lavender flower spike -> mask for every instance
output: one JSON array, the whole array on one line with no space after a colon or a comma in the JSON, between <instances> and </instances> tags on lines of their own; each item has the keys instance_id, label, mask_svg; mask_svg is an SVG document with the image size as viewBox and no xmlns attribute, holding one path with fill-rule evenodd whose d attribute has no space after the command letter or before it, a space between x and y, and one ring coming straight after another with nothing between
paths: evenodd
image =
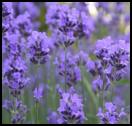
<instances>
[{"instance_id":1,"label":"lavender flower spike","mask_svg":"<svg viewBox=\"0 0 132 126\"><path fill-rule=\"evenodd\" d=\"M44 88L42 84L40 86L35 88L33 92L35 100L38 101L40 101L43 96L43 92Z\"/></svg>"},{"instance_id":2,"label":"lavender flower spike","mask_svg":"<svg viewBox=\"0 0 132 126\"><path fill-rule=\"evenodd\" d=\"M104 124L116 124L120 121L122 117L126 116L126 112L125 114L123 107L120 112L119 110L118 112L118 108L117 108L115 104L114 106L114 104L110 102L106 102L105 105L105 111L102 110L102 108L99 108L97 115L99 118L101 123Z\"/></svg>"}]
</instances>

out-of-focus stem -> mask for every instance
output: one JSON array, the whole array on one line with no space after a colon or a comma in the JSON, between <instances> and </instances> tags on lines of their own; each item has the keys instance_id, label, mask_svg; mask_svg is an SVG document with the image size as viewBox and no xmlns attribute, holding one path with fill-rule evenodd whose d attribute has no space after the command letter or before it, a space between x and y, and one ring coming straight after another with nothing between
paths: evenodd
<instances>
[{"instance_id":1,"label":"out-of-focus stem","mask_svg":"<svg viewBox=\"0 0 132 126\"><path fill-rule=\"evenodd\" d=\"M102 108L104 112L104 88L102 91Z\"/></svg>"},{"instance_id":2,"label":"out-of-focus stem","mask_svg":"<svg viewBox=\"0 0 132 126\"><path fill-rule=\"evenodd\" d=\"M81 80L81 85L83 97L84 110L85 113L85 94L84 89L83 85L84 87L83 82L84 84L83 79L83 71L84 73L83 69L83 65L81 65L81 70L82 70L81 74L82 72L81 76L82 74L81 78L82 82Z\"/></svg>"},{"instance_id":3,"label":"out-of-focus stem","mask_svg":"<svg viewBox=\"0 0 132 126\"><path fill-rule=\"evenodd\" d=\"M113 93L114 93L113 89L114 87L113 82L111 82L111 102L113 99Z\"/></svg>"},{"instance_id":4,"label":"out-of-focus stem","mask_svg":"<svg viewBox=\"0 0 132 126\"><path fill-rule=\"evenodd\" d=\"M65 92L66 90L66 47L64 45L65 57Z\"/></svg>"},{"instance_id":5,"label":"out-of-focus stem","mask_svg":"<svg viewBox=\"0 0 132 126\"><path fill-rule=\"evenodd\" d=\"M35 105L36 103L36 124L38 124L39 123L38 118L38 102L36 101Z\"/></svg>"}]
</instances>

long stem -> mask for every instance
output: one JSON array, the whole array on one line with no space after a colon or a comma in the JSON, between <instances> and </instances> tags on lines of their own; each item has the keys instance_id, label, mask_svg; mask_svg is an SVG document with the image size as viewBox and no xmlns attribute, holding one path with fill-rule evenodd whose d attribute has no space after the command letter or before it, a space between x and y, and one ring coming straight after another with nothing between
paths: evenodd
<instances>
[{"instance_id":1,"label":"long stem","mask_svg":"<svg viewBox=\"0 0 132 126\"><path fill-rule=\"evenodd\" d=\"M83 71L84 73L83 69L83 65L81 65L81 70L82 70L81 74L82 72L81 76L82 74L81 79L82 80L81 83L82 87L81 85L83 97L84 111L85 113L85 94L84 89L83 85L84 87L83 82L84 84L83 79Z\"/></svg>"},{"instance_id":2,"label":"long stem","mask_svg":"<svg viewBox=\"0 0 132 126\"><path fill-rule=\"evenodd\" d=\"M114 86L112 82L111 83L111 102L112 100L114 91L113 90L113 86Z\"/></svg>"},{"instance_id":3,"label":"long stem","mask_svg":"<svg viewBox=\"0 0 132 126\"><path fill-rule=\"evenodd\" d=\"M104 112L104 88L102 91L102 108Z\"/></svg>"},{"instance_id":4,"label":"long stem","mask_svg":"<svg viewBox=\"0 0 132 126\"><path fill-rule=\"evenodd\" d=\"M66 47L64 45L65 57L65 92L66 90Z\"/></svg>"},{"instance_id":5,"label":"long stem","mask_svg":"<svg viewBox=\"0 0 132 126\"><path fill-rule=\"evenodd\" d=\"M36 100L36 124L38 124L39 123L38 118L38 102Z\"/></svg>"}]
</instances>

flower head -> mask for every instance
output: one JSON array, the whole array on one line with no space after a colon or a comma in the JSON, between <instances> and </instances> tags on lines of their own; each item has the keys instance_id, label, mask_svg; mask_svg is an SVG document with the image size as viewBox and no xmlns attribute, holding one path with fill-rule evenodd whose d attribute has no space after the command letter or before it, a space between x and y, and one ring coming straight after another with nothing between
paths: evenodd
<instances>
[{"instance_id":1,"label":"flower head","mask_svg":"<svg viewBox=\"0 0 132 126\"><path fill-rule=\"evenodd\" d=\"M66 92L62 92L60 95L60 105L58 109L58 111L61 117L61 120L63 120L63 123L71 123L75 124L82 123L85 118L83 110L82 98L78 95L73 87L72 87Z\"/></svg>"},{"instance_id":2,"label":"flower head","mask_svg":"<svg viewBox=\"0 0 132 126\"><path fill-rule=\"evenodd\" d=\"M81 80L81 73L80 68L79 68L75 59L74 56L71 55L71 53L67 53L65 58L65 54L63 53L58 57L56 58L54 64L56 64L57 68L57 71L59 75L63 77L64 80L66 77L66 81L65 83L69 86L71 86L75 84L79 81Z\"/></svg>"},{"instance_id":3,"label":"flower head","mask_svg":"<svg viewBox=\"0 0 132 126\"><path fill-rule=\"evenodd\" d=\"M35 88L33 92L34 96L34 98L37 100L35 101L40 101L43 96L43 93L44 89L43 85L39 85L41 86Z\"/></svg>"},{"instance_id":4,"label":"flower head","mask_svg":"<svg viewBox=\"0 0 132 126\"><path fill-rule=\"evenodd\" d=\"M110 102L106 102L105 105L105 111L103 111L100 107L97 114L97 115L99 118L101 123L104 124L117 124L123 116L126 116L126 112L125 114L123 107L120 112L119 110L118 110L116 106L112 103Z\"/></svg>"},{"instance_id":5,"label":"flower head","mask_svg":"<svg viewBox=\"0 0 132 126\"><path fill-rule=\"evenodd\" d=\"M30 61L36 64L41 63L39 64L44 64L46 61L47 63L47 61L49 57L50 47L49 48L50 42L50 40L45 33L37 32L38 31L33 31L31 35L30 37L29 35L28 42L29 52L28 54Z\"/></svg>"}]
</instances>

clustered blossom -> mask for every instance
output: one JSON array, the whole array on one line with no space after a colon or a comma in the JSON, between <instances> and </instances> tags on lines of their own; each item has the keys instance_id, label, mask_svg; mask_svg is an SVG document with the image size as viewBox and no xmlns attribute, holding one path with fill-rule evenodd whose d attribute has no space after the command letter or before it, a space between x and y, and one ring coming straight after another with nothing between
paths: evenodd
<instances>
[{"instance_id":1,"label":"clustered blossom","mask_svg":"<svg viewBox=\"0 0 132 126\"><path fill-rule=\"evenodd\" d=\"M2 35L2 44L4 44L4 52L6 55L5 60L3 64L4 68L3 73L3 82L6 86L10 88L12 95L16 97L21 94L21 90L28 84L29 80L30 79L26 77L27 70L26 66L26 62L24 61L24 57L23 57L25 53L24 48L25 50L25 45L26 38L25 33L27 33L27 28L30 30L29 28L31 23L27 13L23 14L25 15L20 15L16 17L15 18L13 14L11 19L10 17L10 22L7 23L11 25L10 26L9 28L5 33L3 37ZM6 5L10 5L10 7L12 7L12 3L8 2L10 3L6 3ZM13 13L13 11L9 13ZM3 4L4 6L4 3Z\"/></svg>"},{"instance_id":2,"label":"clustered blossom","mask_svg":"<svg viewBox=\"0 0 132 126\"><path fill-rule=\"evenodd\" d=\"M2 2L2 34L6 32L6 30L7 32L10 26L10 21L12 20L13 16L13 14L12 3L8 2Z\"/></svg>"},{"instance_id":3,"label":"clustered blossom","mask_svg":"<svg viewBox=\"0 0 132 126\"><path fill-rule=\"evenodd\" d=\"M97 115L99 118L102 124L116 124L121 120L123 116L126 116L126 112L125 114L123 107L121 110L118 110L116 106L112 103L110 102L106 102L105 105L105 111L102 110L102 108L99 108Z\"/></svg>"},{"instance_id":4,"label":"clustered blossom","mask_svg":"<svg viewBox=\"0 0 132 126\"><path fill-rule=\"evenodd\" d=\"M51 121L51 123L64 124L80 124L86 119L84 114L83 109L82 98L78 95L73 87L72 87L66 92L62 91L64 90L59 89L58 92L60 96L60 105L58 109L57 108L58 114L54 112L55 113L52 113L49 117L49 121ZM54 117L58 120L57 121L51 120L50 117Z\"/></svg>"},{"instance_id":5,"label":"clustered blossom","mask_svg":"<svg viewBox=\"0 0 132 126\"><path fill-rule=\"evenodd\" d=\"M57 66L57 70L59 75L63 77L64 80L66 77L66 82L65 82L68 86L72 86L76 84L77 82L81 80L81 73L80 68L79 68L75 59L74 56L73 56L69 53L66 54L66 58L64 53L63 52L59 57L56 57L54 64L58 65Z\"/></svg>"},{"instance_id":6,"label":"clustered blossom","mask_svg":"<svg viewBox=\"0 0 132 126\"><path fill-rule=\"evenodd\" d=\"M125 40L121 40L117 41L112 40L111 37L107 37L101 40L98 40L96 44L94 53L97 57L99 60L94 61L88 60L87 65L88 70L95 78L95 79L92 86L93 86L94 91L97 91L97 89L101 90L102 89L108 89L109 86L111 81L118 80L120 80L126 73L125 68L128 66L129 62L129 58L130 52L129 45L130 47L129 43L125 42Z\"/></svg>"},{"instance_id":7,"label":"clustered blossom","mask_svg":"<svg viewBox=\"0 0 132 126\"><path fill-rule=\"evenodd\" d=\"M10 25L9 26L8 30L6 30L6 31L2 37L2 44L4 47L3 53L4 53L8 52L7 56L12 55L12 51L14 54L17 49L18 53L17 52L15 53L19 54L17 53L21 54L23 53L25 48L26 48L25 46L27 35L28 37L31 32L32 28L32 23L30 19L30 17L28 13L28 12L25 13L20 15L16 17L14 17L13 13L10 19L6 24ZM4 19L3 23L5 21L5 17ZM10 13L9 17L11 15Z\"/></svg>"},{"instance_id":8,"label":"clustered blossom","mask_svg":"<svg viewBox=\"0 0 132 126\"><path fill-rule=\"evenodd\" d=\"M10 113L12 114L11 117L11 122L14 124L23 123L25 119L26 114L28 111L27 107L25 107L27 106L23 104L22 101L21 101L17 99L14 101L15 102L8 100L4 100L3 103L2 107Z\"/></svg>"},{"instance_id":9,"label":"clustered blossom","mask_svg":"<svg viewBox=\"0 0 132 126\"><path fill-rule=\"evenodd\" d=\"M3 38L3 43L7 44L5 46L5 51L6 51L8 56L10 57L11 56L22 56L22 55L24 52L25 45L24 47L25 40L24 39L19 32L18 32L11 34L9 33L11 32L7 32L5 36Z\"/></svg>"},{"instance_id":10,"label":"clustered blossom","mask_svg":"<svg viewBox=\"0 0 132 126\"><path fill-rule=\"evenodd\" d=\"M63 78L59 79L65 84L65 91L58 86L57 91L59 95L59 106L56 112L53 112L49 114L47 119L49 124L82 124L86 119L84 111L82 107L88 103L83 103L83 99L85 99L85 92L83 97L77 93L77 89L75 89L75 85L82 80L83 84L83 73L81 77L81 69L84 65L87 70L94 78L92 82L91 81L93 91L97 93L102 91L103 107L98 109L97 117L98 117L101 124L115 124L120 123L121 119L126 116L123 106L125 106L125 102L120 97L116 97L112 102L105 102L105 97L103 96L113 82L121 79L129 72L130 58L130 34L127 27L130 25L130 15L128 12L125 16L124 12L125 4L121 2L112 3L104 2L93 3L81 2L62 4L54 2L50 3L46 2L42 5L40 3L36 4L33 2L2 2L2 48L4 57L3 58L2 84L8 88L12 98L10 100L4 99L2 106L10 115L11 119L11 123L16 124L24 123L28 110L26 105L20 100L23 90L30 84L30 80L27 75L28 70L26 62L27 60L34 64L44 64L49 60L51 52L53 52L54 47L63 47L63 51L58 52L60 56L56 56L54 63L57 67L56 72ZM105 28L103 30L111 31L112 38L109 36L100 40L97 40L93 53L96 57L95 60L91 60L92 56L83 51L80 51L74 55L74 48L68 48L76 42L83 41L87 44L85 40L90 40L96 39L96 35L91 37L91 35L96 28L97 32L101 32L102 37L102 32L98 30L98 21L100 27L102 24ZM34 88L32 94L36 103L40 103L44 95L44 85L40 84ZM124 31L125 35L121 36L117 36L117 33L122 30L125 25L126 29ZM46 32L40 32L38 27L42 25L41 30L46 27ZM46 7L46 13L44 7L44 18L41 17L43 13L43 5ZM35 106L35 112L39 112L37 105ZM119 28L119 27L123 20L124 23L123 27ZM38 113L36 113L36 121L38 124ZM49 70L52 62L48 64L48 70ZM52 93L53 93L54 86L50 88ZM42 74L41 73L38 68L38 74ZM49 88L47 84L46 86L47 90ZM118 95L122 92L120 89ZM44 23L40 24L43 20L44 19ZM47 109L48 105L43 109ZM80 46L77 42L77 47ZM94 10L93 12L89 9ZM36 79L37 75L33 80ZM89 47L91 50L91 45Z\"/></svg>"},{"instance_id":11,"label":"clustered blossom","mask_svg":"<svg viewBox=\"0 0 132 126\"><path fill-rule=\"evenodd\" d=\"M35 100L38 102L40 101L43 96L43 93L44 89L43 85L39 85L41 86L35 88L33 92Z\"/></svg>"},{"instance_id":12,"label":"clustered blossom","mask_svg":"<svg viewBox=\"0 0 132 126\"><path fill-rule=\"evenodd\" d=\"M106 74L104 73L103 66L102 66L100 61L96 61L88 60L87 64L86 65L86 66L88 70L94 77L94 79L92 83L92 88L95 93L97 93L99 91L103 90L107 90L110 85L110 80Z\"/></svg>"},{"instance_id":13,"label":"clustered blossom","mask_svg":"<svg viewBox=\"0 0 132 126\"><path fill-rule=\"evenodd\" d=\"M21 57L20 56L18 57L11 56L10 58L5 60L4 64L4 68L3 72L4 76L4 81L3 81L5 85L9 87L11 90L12 95L16 97L16 96L20 94L22 89L27 86L27 85L29 82L29 78L26 77L26 73L27 69L25 63Z\"/></svg>"},{"instance_id":14,"label":"clustered blossom","mask_svg":"<svg viewBox=\"0 0 132 126\"><path fill-rule=\"evenodd\" d=\"M115 41L110 38L111 37L107 37L101 40L98 40L95 49L96 47L95 51L95 55L101 60L101 64L106 67L105 68L106 73L110 74L110 72L116 73L117 71L117 73L124 69L129 63L130 51L130 44L125 41L126 40L121 40ZM114 68L114 72L113 70Z\"/></svg>"},{"instance_id":15,"label":"clustered blossom","mask_svg":"<svg viewBox=\"0 0 132 126\"><path fill-rule=\"evenodd\" d=\"M33 21L35 17L36 18L40 15L40 11L38 7L32 2L23 2L25 3L21 2L17 2L16 6L15 5L13 6L17 7L18 10L17 10L20 14L26 12L26 11L29 12L30 16L31 14L31 18Z\"/></svg>"},{"instance_id":16,"label":"clustered blossom","mask_svg":"<svg viewBox=\"0 0 132 126\"><path fill-rule=\"evenodd\" d=\"M31 18L28 12L24 12L26 13L17 16L15 20L15 26L19 31L21 34L22 35L25 37L25 36L30 35L33 28L32 21L31 23Z\"/></svg>"},{"instance_id":17,"label":"clustered blossom","mask_svg":"<svg viewBox=\"0 0 132 126\"><path fill-rule=\"evenodd\" d=\"M58 121L60 117L57 112L53 112L49 113L49 114L47 119L49 124L58 124L59 122Z\"/></svg>"},{"instance_id":18,"label":"clustered blossom","mask_svg":"<svg viewBox=\"0 0 132 126\"><path fill-rule=\"evenodd\" d=\"M78 52L74 57L75 60L78 65L86 65L86 64L88 60L88 54L81 50L81 51Z\"/></svg>"},{"instance_id":19,"label":"clustered blossom","mask_svg":"<svg viewBox=\"0 0 132 126\"><path fill-rule=\"evenodd\" d=\"M29 36L28 41L28 46L29 50L28 55L31 62L35 64L40 64L38 63L43 64L49 59L50 46L49 48L50 42L50 40L44 32L43 33L35 31L32 31L32 34Z\"/></svg>"},{"instance_id":20,"label":"clustered blossom","mask_svg":"<svg viewBox=\"0 0 132 126\"><path fill-rule=\"evenodd\" d=\"M84 36L89 37L91 33L94 29L93 19L84 12L79 13L79 11L75 8L70 8L69 6L65 5L60 5L55 3L51 3L53 4L47 6L48 10L46 16L46 22L50 27L50 28L53 32L52 39L53 37L54 43L54 44L58 46L59 45L65 45L63 46L67 47L71 45L75 42L76 38ZM56 35L57 37L57 38L55 37Z\"/></svg>"}]
</instances>

